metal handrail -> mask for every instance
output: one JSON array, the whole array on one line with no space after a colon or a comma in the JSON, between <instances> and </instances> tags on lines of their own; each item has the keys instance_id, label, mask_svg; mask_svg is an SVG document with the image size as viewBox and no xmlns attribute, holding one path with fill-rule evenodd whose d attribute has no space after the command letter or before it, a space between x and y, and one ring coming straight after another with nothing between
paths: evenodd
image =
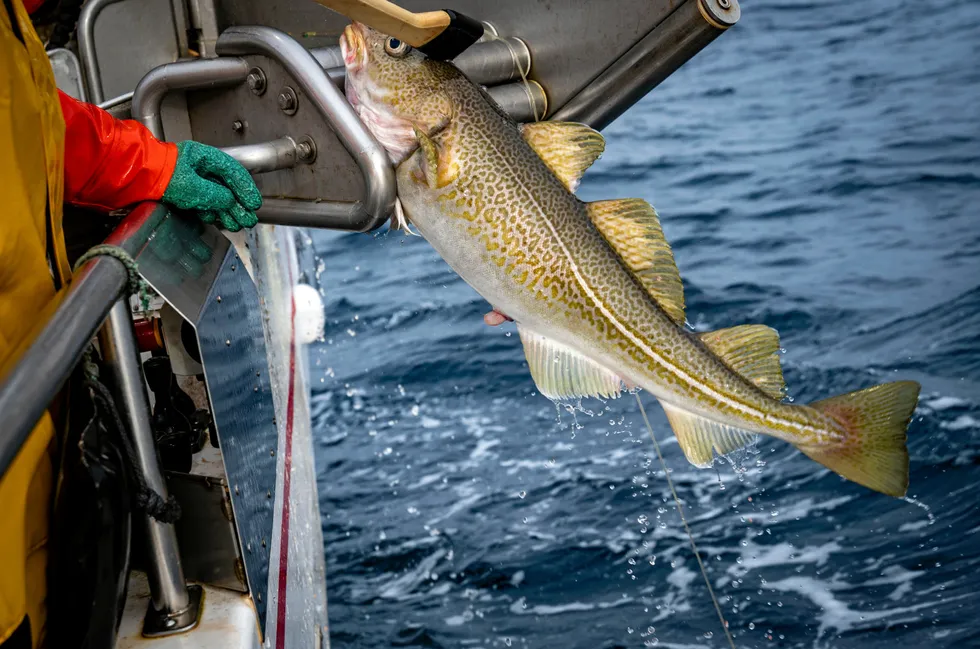
<instances>
[{"instance_id":1,"label":"metal handrail","mask_svg":"<svg viewBox=\"0 0 980 649\"><path fill-rule=\"evenodd\" d=\"M4 474L28 437L79 361L84 350L106 318L112 306L124 293L127 283L127 270L118 259L101 256L86 263L75 275L71 284L59 292L28 337L31 342L17 359L7 359L0 367L0 411L3 415L4 424L0 430L0 477ZM117 227L109 241L121 247L135 257L166 215L166 209L156 204L148 203L139 206Z\"/></svg>"},{"instance_id":2,"label":"metal handrail","mask_svg":"<svg viewBox=\"0 0 980 649\"><path fill-rule=\"evenodd\" d=\"M272 28L259 26L240 26L229 28L219 37L216 47L217 54L224 56L263 55L278 62L295 81L299 88L310 100L358 165L363 175L365 183L365 196L351 207L354 216L349 229L357 231L370 231L383 224L393 208L396 195L396 183L393 169L386 152L361 121L343 95L331 82L314 56L298 42L283 32Z\"/></svg>"},{"instance_id":3,"label":"metal handrail","mask_svg":"<svg viewBox=\"0 0 980 649\"><path fill-rule=\"evenodd\" d=\"M139 467L149 487L166 498L166 484L159 467L132 317L127 297L128 271L122 261L113 257L99 256L85 263L75 274L71 284L59 292L24 343L0 367L0 411L5 419L0 433L0 476L4 475L50 404L55 399L97 332L106 364L114 379L118 407L132 439ZM147 518L147 537L151 562L147 571L151 588L151 605L156 615L174 622L165 626L175 631L196 623L197 617L184 579L173 525ZM168 209L157 203L143 203L136 207L104 242L120 248L135 259L168 217Z\"/></svg>"}]
</instances>

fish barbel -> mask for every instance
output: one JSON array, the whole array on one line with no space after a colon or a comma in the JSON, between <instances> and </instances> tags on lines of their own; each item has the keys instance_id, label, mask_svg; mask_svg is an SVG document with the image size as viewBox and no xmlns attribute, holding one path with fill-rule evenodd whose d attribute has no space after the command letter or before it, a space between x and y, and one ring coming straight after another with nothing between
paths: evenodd
<instances>
[{"instance_id":1,"label":"fish barbel","mask_svg":"<svg viewBox=\"0 0 980 649\"><path fill-rule=\"evenodd\" d=\"M498 310L516 321L534 382L542 394L553 399L617 396L628 385L640 386L658 398L687 460L700 467L751 442L757 432L789 442L809 457L850 480L891 496L904 496L908 485L906 430L919 397L919 384L909 381L888 383L805 405L785 403L777 331L763 325L744 325L698 334L685 327L683 286L654 208L638 198L583 203L573 193L580 177L604 150L603 136L583 124L552 122L517 125L487 94L450 63L432 61L400 42L356 22L346 28L340 42L345 59L347 96L355 111L388 152L396 170L400 212L460 276Z\"/></svg>"}]
</instances>

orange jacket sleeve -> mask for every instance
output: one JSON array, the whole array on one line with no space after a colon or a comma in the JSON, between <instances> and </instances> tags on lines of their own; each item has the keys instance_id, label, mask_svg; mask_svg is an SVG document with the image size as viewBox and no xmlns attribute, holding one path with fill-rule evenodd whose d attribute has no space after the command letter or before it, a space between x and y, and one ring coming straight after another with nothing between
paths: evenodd
<instances>
[{"instance_id":1,"label":"orange jacket sleeve","mask_svg":"<svg viewBox=\"0 0 980 649\"><path fill-rule=\"evenodd\" d=\"M66 126L65 143L65 202L106 211L117 209L145 200L160 200L172 176L177 156L176 144L158 141L143 125L131 120L118 120L96 106L78 101L59 90L59 99Z\"/></svg>"}]
</instances>

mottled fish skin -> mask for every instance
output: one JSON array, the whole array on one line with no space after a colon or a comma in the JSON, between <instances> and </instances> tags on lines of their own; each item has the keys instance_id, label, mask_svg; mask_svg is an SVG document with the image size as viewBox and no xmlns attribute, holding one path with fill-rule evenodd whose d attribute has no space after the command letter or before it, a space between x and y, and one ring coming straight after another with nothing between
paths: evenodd
<instances>
[{"instance_id":1,"label":"mottled fish skin","mask_svg":"<svg viewBox=\"0 0 980 649\"><path fill-rule=\"evenodd\" d=\"M718 423L783 439L805 449L842 443L847 432L838 420L812 407L782 403L734 371L692 333L670 319L593 224L585 204L573 195L522 136L519 126L497 106L487 94L451 65L422 59L390 61L384 55L383 36L357 24L346 31L342 43L348 62L348 96L381 142L406 142L404 147L386 145L396 166L399 197L406 216L452 268L491 304L529 330L566 345L632 383L643 387L663 402ZM439 151L439 172L434 187L426 175L426 155L415 136L415 129L430 137Z\"/></svg>"}]
</instances>

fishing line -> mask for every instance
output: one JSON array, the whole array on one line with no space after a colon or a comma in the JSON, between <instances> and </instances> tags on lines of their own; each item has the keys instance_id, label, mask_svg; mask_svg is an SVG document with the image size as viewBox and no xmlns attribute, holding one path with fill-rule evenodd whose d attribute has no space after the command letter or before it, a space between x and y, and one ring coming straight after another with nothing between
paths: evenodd
<instances>
[{"instance_id":1,"label":"fishing line","mask_svg":"<svg viewBox=\"0 0 980 649\"><path fill-rule=\"evenodd\" d=\"M730 631L712 587L693 535L686 519L682 505L676 491L665 462L657 439L653 431L638 392L635 395L641 414L654 445L659 460L664 472L669 487L685 530L714 606L731 649L737 649Z\"/></svg>"}]
</instances>

